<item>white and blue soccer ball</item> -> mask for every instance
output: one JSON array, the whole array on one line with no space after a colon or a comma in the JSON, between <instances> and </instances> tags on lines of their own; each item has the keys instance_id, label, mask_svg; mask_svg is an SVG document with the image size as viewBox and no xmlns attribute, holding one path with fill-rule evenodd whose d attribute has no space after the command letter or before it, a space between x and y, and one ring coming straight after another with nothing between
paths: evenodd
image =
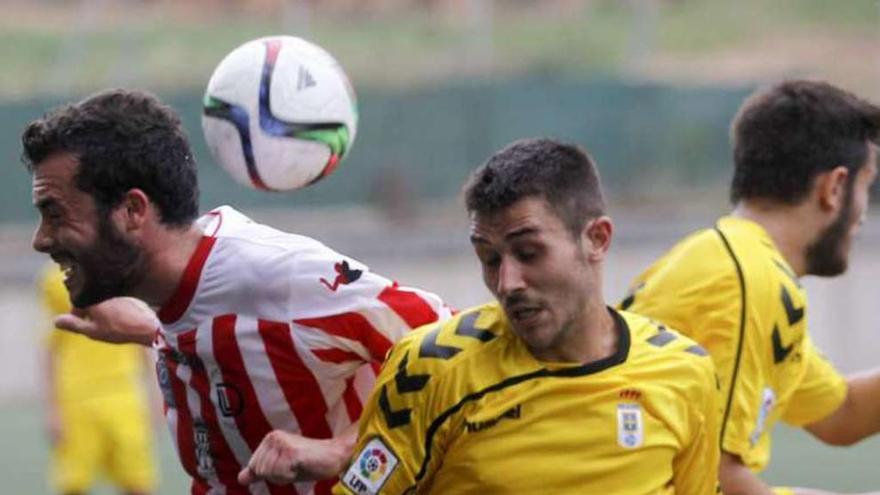
<instances>
[{"instance_id":1,"label":"white and blue soccer ball","mask_svg":"<svg viewBox=\"0 0 880 495\"><path fill-rule=\"evenodd\" d=\"M293 36L274 36L254 40L241 45L226 56L215 69L209 81L203 102L202 127L207 144L213 157L237 182L256 189L272 191L289 191L307 186L330 174L348 153L356 136L357 120L356 98L348 78L340 65L327 51L308 41Z\"/></svg>"}]
</instances>

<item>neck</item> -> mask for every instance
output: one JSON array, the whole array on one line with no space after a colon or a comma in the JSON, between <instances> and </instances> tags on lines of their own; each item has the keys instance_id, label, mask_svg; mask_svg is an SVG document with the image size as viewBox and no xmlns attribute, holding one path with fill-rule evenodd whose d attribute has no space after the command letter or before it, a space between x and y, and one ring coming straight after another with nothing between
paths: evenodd
<instances>
[{"instance_id":1,"label":"neck","mask_svg":"<svg viewBox=\"0 0 880 495\"><path fill-rule=\"evenodd\" d=\"M800 277L806 274L806 250L813 240L814 224L816 216L807 211L805 205L785 205L770 201L752 199L739 202L732 213L733 216L749 220L761 225L772 239L777 248L796 275Z\"/></svg>"},{"instance_id":2,"label":"neck","mask_svg":"<svg viewBox=\"0 0 880 495\"><path fill-rule=\"evenodd\" d=\"M147 260L147 272L142 282L135 290L133 295L154 307L160 307L171 298L178 286L185 270L203 235L202 231L194 224L177 229L170 229L163 227L158 227L149 237L149 245L144 247Z\"/></svg>"},{"instance_id":3,"label":"neck","mask_svg":"<svg viewBox=\"0 0 880 495\"><path fill-rule=\"evenodd\" d=\"M559 339L552 347L533 353L539 360L551 362L565 362L588 363L609 357L616 352L618 344L618 337L615 327L615 322L602 299L599 298L585 305L580 318L571 324L571 328L564 330Z\"/></svg>"}]
</instances>

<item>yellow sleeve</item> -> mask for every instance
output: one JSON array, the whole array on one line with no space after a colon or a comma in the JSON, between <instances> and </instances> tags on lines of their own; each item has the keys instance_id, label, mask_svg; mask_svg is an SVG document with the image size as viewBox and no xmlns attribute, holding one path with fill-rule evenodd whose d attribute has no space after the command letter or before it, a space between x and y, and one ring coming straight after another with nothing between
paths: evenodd
<instances>
[{"instance_id":1,"label":"yellow sleeve","mask_svg":"<svg viewBox=\"0 0 880 495\"><path fill-rule=\"evenodd\" d=\"M820 420L832 414L843 402L847 393L847 384L846 380L821 353L814 345L809 334L805 334L802 346L802 354L804 362L804 375L798 387L791 398L788 406L781 417L785 422L793 426L804 426Z\"/></svg>"},{"instance_id":2,"label":"yellow sleeve","mask_svg":"<svg viewBox=\"0 0 880 495\"><path fill-rule=\"evenodd\" d=\"M718 475L720 459L720 451L718 447L718 440L721 416L720 393L717 380L711 359L707 355L698 368L699 378L696 389L697 395L693 398L690 421L691 441L676 457L673 462L675 493L712 495L719 492Z\"/></svg>"},{"instance_id":3,"label":"yellow sleeve","mask_svg":"<svg viewBox=\"0 0 880 495\"><path fill-rule=\"evenodd\" d=\"M351 494L402 494L432 477L434 471L440 463L438 458L430 459L426 453L443 440L437 438L444 432L429 432L435 396L432 390L436 379L432 380L430 375L411 369L410 346L414 341L411 337L407 337L393 348L381 371L371 396L361 416L358 439L351 463L341 476L333 491L336 495ZM412 345L412 353L418 353L418 345Z\"/></svg>"},{"instance_id":4,"label":"yellow sleeve","mask_svg":"<svg viewBox=\"0 0 880 495\"><path fill-rule=\"evenodd\" d=\"M774 495L796 495L793 489L786 487L774 487L772 488Z\"/></svg>"}]
</instances>

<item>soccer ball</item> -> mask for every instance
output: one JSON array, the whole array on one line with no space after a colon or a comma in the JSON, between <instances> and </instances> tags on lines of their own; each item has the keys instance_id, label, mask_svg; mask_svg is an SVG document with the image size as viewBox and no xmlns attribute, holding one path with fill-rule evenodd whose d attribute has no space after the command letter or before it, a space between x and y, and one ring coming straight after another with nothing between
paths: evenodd
<instances>
[{"instance_id":1,"label":"soccer ball","mask_svg":"<svg viewBox=\"0 0 880 495\"><path fill-rule=\"evenodd\" d=\"M330 174L349 151L355 138L357 122L356 98L350 83L342 68L328 52L308 41L290 36L273 36L254 40L241 45L226 56L215 69L209 81L203 101L202 129L212 156L237 182L256 189L272 191L289 191L309 185Z\"/></svg>"}]
</instances>

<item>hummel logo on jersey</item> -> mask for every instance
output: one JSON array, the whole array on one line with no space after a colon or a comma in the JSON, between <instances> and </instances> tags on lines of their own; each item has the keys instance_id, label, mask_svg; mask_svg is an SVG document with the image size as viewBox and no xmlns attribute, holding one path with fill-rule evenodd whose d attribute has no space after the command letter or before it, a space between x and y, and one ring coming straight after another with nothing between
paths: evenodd
<instances>
[{"instance_id":1,"label":"hummel logo on jersey","mask_svg":"<svg viewBox=\"0 0 880 495\"><path fill-rule=\"evenodd\" d=\"M304 66L300 66L298 72L297 85L296 89L299 91L316 85L316 81L310 73Z\"/></svg>"},{"instance_id":2,"label":"hummel logo on jersey","mask_svg":"<svg viewBox=\"0 0 880 495\"><path fill-rule=\"evenodd\" d=\"M508 410L497 417L488 420L472 422L465 421L464 425L467 433L472 433L481 431L492 427L496 425L501 421L505 419L521 419L521 405L517 403L517 405Z\"/></svg>"},{"instance_id":3,"label":"hummel logo on jersey","mask_svg":"<svg viewBox=\"0 0 880 495\"><path fill-rule=\"evenodd\" d=\"M363 270L351 269L347 260L342 260L344 261L335 264L334 268L337 274L332 284L323 277L320 278L321 283L325 285L330 290L334 292L337 290L340 285L346 285L356 281L362 276Z\"/></svg>"}]
</instances>

